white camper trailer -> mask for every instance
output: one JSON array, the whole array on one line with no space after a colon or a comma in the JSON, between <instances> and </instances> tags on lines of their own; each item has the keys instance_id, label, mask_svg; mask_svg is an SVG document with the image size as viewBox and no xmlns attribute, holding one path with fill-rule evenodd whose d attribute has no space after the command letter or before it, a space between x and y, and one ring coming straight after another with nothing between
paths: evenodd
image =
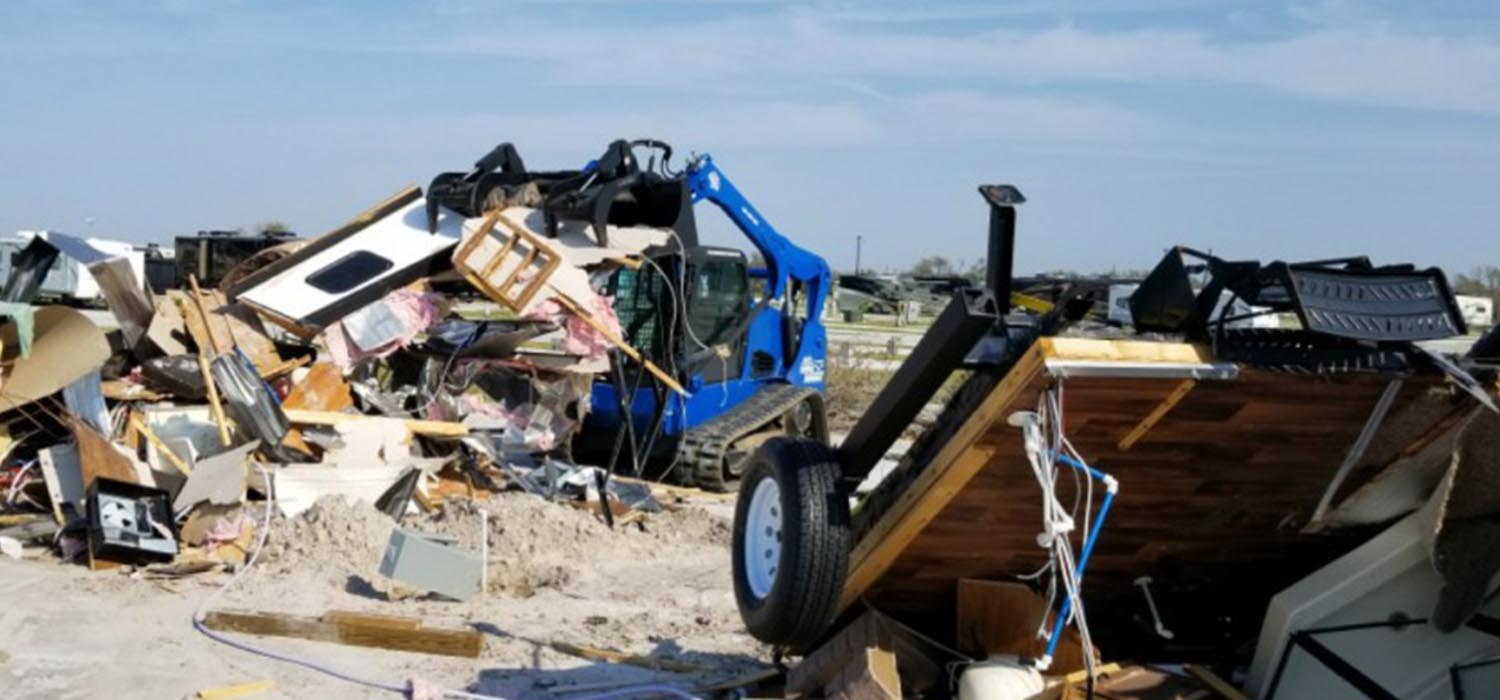
<instances>
[{"instance_id":1,"label":"white camper trailer","mask_svg":"<svg viewBox=\"0 0 1500 700\"><path fill-rule=\"evenodd\" d=\"M1471 332L1487 329L1494 324L1494 300L1489 297L1470 295L1455 295L1462 317Z\"/></svg>"}]
</instances>

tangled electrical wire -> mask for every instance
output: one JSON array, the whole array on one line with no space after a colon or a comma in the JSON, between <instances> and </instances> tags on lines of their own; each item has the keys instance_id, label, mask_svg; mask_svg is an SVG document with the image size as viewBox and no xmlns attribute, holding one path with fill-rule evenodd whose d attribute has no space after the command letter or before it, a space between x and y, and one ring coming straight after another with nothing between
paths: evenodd
<instances>
[{"instance_id":1,"label":"tangled electrical wire","mask_svg":"<svg viewBox=\"0 0 1500 700\"><path fill-rule=\"evenodd\" d=\"M1086 463L1065 435L1063 389L1060 381L1056 388L1044 391L1039 398L1036 411L1019 413L1014 418L1022 429L1026 455L1040 488L1043 516L1043 531L1037 536L1038 545L1048 550L1048 561L1036 571L1018 578L1033 580L1050 573L1047 583L1047 609L1052 610L1060 592L1068 601L1066 623L1078 629L1088 678L1089 697L1093 697L1094 649L1081 596L1079 573L1072 541L1075 532L1080 542L1089 542L1092 524L1093 479L1073 468L1068 469L1074 476L1074 498L1071 508L1065 508L1057 496L1058 461L1069 458L1081 466ZM1047 639L1049 635L1047 615L1042 617L1037 632L1039 638Z\"/></svg>"}]
</instances>

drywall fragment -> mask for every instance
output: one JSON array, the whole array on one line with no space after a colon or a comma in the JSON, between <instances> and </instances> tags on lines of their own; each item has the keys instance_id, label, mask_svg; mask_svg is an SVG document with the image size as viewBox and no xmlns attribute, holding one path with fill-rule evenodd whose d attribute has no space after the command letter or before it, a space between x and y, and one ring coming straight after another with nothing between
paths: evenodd
<instances>
[{"instance_id":1,"label":"drywall fragment","mask_svg":"<svg viewBox=\"0 0 1500 700\"><path fill-rule=\"evenodd\" d=\"M63 443L37 452L39 463L53 508L55 520L60 524L65 522L65 516L62 510L63 505L71 506L73 514L83 514L85 490L77 447L71 443Z\"/></svg>"},{"instance_id":2,"label":"drywall fragment","mask_svg":"<svg viewBox=\"0 0 1500 700\"><path fill-rule=\"evenodd\" d=\"M241 503L244 497L247 459L250 453L260 445L259 441L254 440L249 443L236 447L217 455L198 461L173 502L173 511L177 512L205 501L217 505L228 505Z\"/></svg>"},{"instance_id":3,"label":"drywall fragment","mask_svg":"<svg viewBox=\"0 0 1500 700\"><path fill-rule=\"evenodd\" d=\"M404 473L409 465L401 464L358 467L346 466L332 467L320 464L285 464L272 471L277 508L287 517L294 517L309 508L320 498L327 495L344 495L349 501L374 504Z\"/></svg>"}]
</instances>

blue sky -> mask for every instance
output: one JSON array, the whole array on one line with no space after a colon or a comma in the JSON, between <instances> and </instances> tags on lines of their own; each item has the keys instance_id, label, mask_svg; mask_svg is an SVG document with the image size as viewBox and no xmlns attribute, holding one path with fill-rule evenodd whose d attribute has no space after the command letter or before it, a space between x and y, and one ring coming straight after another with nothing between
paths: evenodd
<instances>
[{"instance_id":1,"label":"blue sky","mask_svg":"<svg viewBox=\"0 0 1500 700\"><path fill-rule=\"evenodd\" d=\"M852 267L855 236L865 236L865 265L903 267L926 254L971 261L983 254L985 211L974 187L981 182L1012 182L1031 199L1020 214L1019 271L1149 268L1167 245L1187 243L1229 256L1294 259L1357 253L1462 271L1500 258L1500 11L1493 3L1073 1L965 2L626 2L605 0L395 2L126 0L104 3L9 0L0 6L0 147L0 230L47 228L139 241L279 219L308 235L326 230L407 183L425 184L437 171L461 169L500 140L512 140L532 167L575 167L616 137L659 137L686 151L708 151L781 230L842 268ZM721 228L707 225L715 242L735 243Z\"/></svg>"}]
</instances>

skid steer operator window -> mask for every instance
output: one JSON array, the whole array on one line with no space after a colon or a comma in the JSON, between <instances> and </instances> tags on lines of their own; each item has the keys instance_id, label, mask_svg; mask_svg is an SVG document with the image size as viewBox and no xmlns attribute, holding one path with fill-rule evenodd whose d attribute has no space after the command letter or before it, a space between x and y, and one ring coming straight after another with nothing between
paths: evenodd
<instances>
[{"instance_id":1,"label":"skid steer operator window","mask_svg":"<svg viewBox=\"0 0 1500 700\"><path fill-rule=\"evenodd\" d=\"M659 337L659 329L664 321L663 315L671 311L665 281L653 266L643 266L638 269L621 268L616 274L613 280L614 307L626 342L651 358L660 357L665 339ZM663 260L662 268L669 269L669 261Z\"/></svg>"}]
</instances>

